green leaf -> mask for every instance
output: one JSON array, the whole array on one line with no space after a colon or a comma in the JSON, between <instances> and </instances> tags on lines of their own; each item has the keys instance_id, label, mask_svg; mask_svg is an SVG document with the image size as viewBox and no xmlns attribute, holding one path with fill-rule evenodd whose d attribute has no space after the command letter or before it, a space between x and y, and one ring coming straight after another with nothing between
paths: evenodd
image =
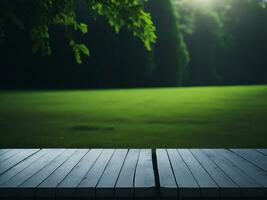
<instances>
[{"instance_id":1,"label":"green leaf","mask_svg":"<svg viewBox=\"0 0 267 200\"><path fill-rule=\"evenodd\" d=\"M79 64L83 63L82 62L81 55L81 53L84 55L88 56L90 55L90 51L89 50L86 46L87 45L76 43L74 40L70 40L69 44L72 48L75 58L76 62Z\"/></svg>"},{"instance_id":2,"label":"green leaf","mask_svg":"<svg viewBox=\"0 0 267 200\"><path fill-rule=\"evenodd\" d=\"M80 28L81 32L85 34L86 33L88 33L88 26L84 23L80 23L79 26L79 30Z\"/></svg>"}]
</instances>

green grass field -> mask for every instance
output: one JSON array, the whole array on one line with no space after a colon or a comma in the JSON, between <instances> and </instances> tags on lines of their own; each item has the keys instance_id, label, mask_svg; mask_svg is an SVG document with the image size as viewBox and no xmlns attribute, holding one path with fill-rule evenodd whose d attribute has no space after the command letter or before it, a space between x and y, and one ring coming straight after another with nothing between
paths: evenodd
<instances>
[{"instance_id":1,"label":"green grass field","mask_svg":"<svg viewBox=\"0 0 267 200\"><path fill-rule=\"evenodd\" d=\"M121 147L181 147L262 147L267 147L267 86L250 86L248 87L209 87L187 88L141 89L84 91L54 91L0 92L0 147Z\"/></svg>"}]
</instances>

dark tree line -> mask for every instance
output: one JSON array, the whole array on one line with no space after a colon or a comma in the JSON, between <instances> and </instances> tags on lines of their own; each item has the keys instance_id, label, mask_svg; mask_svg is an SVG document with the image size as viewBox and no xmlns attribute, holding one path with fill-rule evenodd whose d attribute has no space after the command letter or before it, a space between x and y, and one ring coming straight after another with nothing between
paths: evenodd
<instances>
[{"instance_id":1,"label":"dark tree line","mask_svg":"<svg viewBox=\"0 0 267 200\"><path fill-rule=\"evenodd\" d=\"M69 46L69 34L63 25L52 25L49 32L52 52L51 56L43 56L39 54L32 54L31 36L26 26L26 31L18 28L12 24L7 24L9 33L0 48L0 88L36 88L106 88L129 87L176 86L187 85L219 85L242 84L267 84L267 58L267 13L266 2L259 0L212 0L213 4L200 6L197 0L149 0L145 5L146 11L150 13L154 24L156 28L157 42L152 45L152 51L148 51L144 43L140 38L133 36L133 32L125 26L121 28L118 34L113 29L105 16L98 16L96 20L93 12L88 15L85 0L78 0L76 4L77 21L81 21L88 25L88 34L71 30L71 35L90 49L90 56L82 59L82 64L77 64L73 50Z\"/></svg>"},{"instance_id":2,"label":"dark tree line","mask_svg":"<svg viewBox=\"0 0 267 200\"><path fill-rule=\"evenodd\" d=\"M257 84L267 84L267 79L266 75L267 71L267 59L266 55L267 49L267 5L265 0L212 0L208 4L204 5L195 0L183 0L173 1L177 2L175 7L176 11L181 16L177 21L184 27L183 32L190 56L190 61L187 67L187 75L184 85L216 85Z\"/></svg>"},{"instance_id":3,"label":"dark tree line","mask_svg":"<svg viewBox=\"0 0 267 200\"><path fill-rule=\"evenodd\" d=\"M124 87L143 87L156 85L173 86L179 83L178 77L180 66L185 65L178 59L185 56L181 47L179 37L180 32L176 28L176 23L174 14L171 6L170 1L160 0L153 0L146 4L147 9L151 14L156 25L156 32L159 43L153 46L153 51L148 51L139 38L135 37L127 28L123 27L118 34L114 32L113 27L108 26L108 22L105 17L97 17L96 21L93 15L89 15L86 6L85 1L78 1L76 8L78 21L82 21L88 24L89 29L86 35L79 32L73 32L74 36L81 42L87 45L90 50L90 56L84 60L82 64L78 65L73 57L72 51L68 46L68 38L64 31L64 27L58 25L51 28L50 32L51 38L51 48L54 52L49 56L31 55L30 35L26 31L15 28L11 31L14 36L7 38L4 45L1 49L1 72L0 79L2 88L101 88ZM159 9L162 9L163 17L158 16ZM17 38L14 40L8 40L8 38Z\"/></svg>"},{"instance_id":4,"label":"dark tree line","mask_svg":"<svg viewBox=\"0 0 267 200\"><path fill-rule=\"evenodd\" d=\"M264 4L259 4L258 1L247 1L237 0L233 2L231 7L228 11L224 21L225 41L225 48L222 49L220 56L220 62L218 66L218 71L223 78L222 83L227 84L267 84L267 58L266 54L267 50L267 15L266 0Z\"/></svg>"}]
</instances>

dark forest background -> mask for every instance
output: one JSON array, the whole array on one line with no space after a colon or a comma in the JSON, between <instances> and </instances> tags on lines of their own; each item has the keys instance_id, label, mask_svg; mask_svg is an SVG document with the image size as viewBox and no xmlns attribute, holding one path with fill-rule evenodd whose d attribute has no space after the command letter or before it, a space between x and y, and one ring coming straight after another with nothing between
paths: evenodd
<instances>
[{"instance_id":1,"label":"dark forest background","mask_svg":"<svg viewBox=\"0 0 267 200\"><path fill-rule=\"evenodd\" d=\"M267 84L267 14L266 1L260 0L212 0L208 3L201 3L197 0L149 0L146 6L146 10L151 13L157 32L158 39L151 52L147 51L141 41L130 33L127 29L122 29L118 35L108 24L105 18L98 17L96 21L93 16L89 17L83 0L78 0L76 9L79 19L89 24L88 34L84 35L77 32L73 33L90 48L90 57L84 58L82 64L76 64L73 54L66 41L64 27L53 27L51 33L52 56L43 56L32 53L31 39L27 31L18 29L11 24L9 28L13 35L7 38L0 50L0 89L39 89L84 88L111 88L181 86L221 85Z\"/></svg>"}]
</instances>

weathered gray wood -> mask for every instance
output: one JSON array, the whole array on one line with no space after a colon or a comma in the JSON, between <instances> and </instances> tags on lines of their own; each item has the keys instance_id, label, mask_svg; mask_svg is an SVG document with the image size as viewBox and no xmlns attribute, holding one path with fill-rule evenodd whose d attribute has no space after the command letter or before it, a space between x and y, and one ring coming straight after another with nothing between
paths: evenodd
<instances>
[{"instance_id":1,"label":"weathered gray wood","mask_svg":"<svg viewBox=\"0 0 267 200\"><path fill-rule=\"evenodd\" d=\"M65 150L61 153L54 159L48 164L43 168L31 177L24 182L24 183L19 186L19 192L18 190L19 196L26 197L30 197L34 196L35 188L40 184L48 177L75 152L75 149L68 149L66 150Z\"/></svg>"},{"instance_id":2,"label":"weathered gray wood","mask_svg":"<svg viewBox=\"0 0 267 200\"><path fill-rule=\"evenodd\" d=\"M266 171L267 171L267 157L263 155L263 154L259 152L254 149L231 149L231 151L235 153L252 163Z\"/></svg>"},{"instance_id":3,"label":"weathered gray wood","mask_svg":"<svg viewBox=\"0 0 267 200\"><path fill-rule=\"evenodd\" d=\"M9 180L17 174L26 168L34 162L50 151L49 149L43 149L38 152L25 160L13 167L6 172L4 174L0 175L0 186Z\"/></svg>"},{"instance_id":4,"label":"weathered gray wood","mask_svg":"<svg viewBox=\"0 0 267 200\"><path fill-rule=\"evenodd\" d=\"M87 153L71 171L58 186L56 190L56 196L59 197L75 197L76 195L76 188L83 179L95 162L103 150L104 149L92 149Z\"/></svg>"},{"instance_id":5,"label":"weathered gray wood","mask_svg":"<svg viewBox=\"0 0 267 200\"><path fill-rule=\"evenodd\" d=\"M202 151L198 149L192 149L190 150L195 157L200 163L202 166L209 174L215 182L216 182L220 189L221 196L230 198L231 197L240 197L240 190L238 185L231 180L231 178L226 175L212 160L210 160L208 156Z\"/></svg>"},{"instance_id":6,"label":"weathered gray wood","mask_svg":"<svg viewBox=\"0 0 267 200\"><path fill-rule=\"evenodd\" d=\"M0 199L11 198L45 198L54 199L67 198L116 197L139 198L154 197L156 187L152 159L152 153L150 149L133 149L129 150L125 149L91 149L41 149L0 149L0 158L2 158L2 162L0 162ZM211 197L220 198L234 198L241 194L239 198L260 198L265 199L264 192L267 196L267 171L264 170L267 157L265 154L265 149L231 149L231 151L223 149L157 149L156 151L160 188L162 197L187 198Z\"/></svg>"},{"instance_id":7,"label":"weathered gray wood","mask_svg":"<svg viewBox=\"0 0 267 200\"><path fill-rule=\"evenodd\" d=\"M36 173L52 160L62 151L61 149L57 150L53 149L49 149L51 150L45 154L30 165L26 168L18 173L6 182L5 183L1 185L2 191L5 187L7 190L5 190L3 196L18 196L18 186L28 179L29 178Z\"/></svg>"},{"instance_id":8,"label":"weathered gray wood","mask_svg":"<svg viewBox=\"0 0 267 200\"><path fill-rule=\"evenodd\" d=\"M113 149L104 149L99 157L92 167L83 179L81 183L77 186L77 193L79 197L94 197L97 184L99 181L103 173L113 154L115 150Z\"/></svg>"},{"instance_id":9,"label":"weathered gray wood","mask_svg":"<svg viewBox=\"0 0 267 200\"><path fill-rule=\"evenodd\" d=\"M200 197L200 190L199 186L191 172L181 157L177 150L178 149L167 149L167 150L173 171L175 176L176 182L178 186L179 197L185 198L188 197Z\"/></svg>"},{"instance_id":10,"label":"weathered gray wood","mask_svg":"<svg viewBox=\"0 0 267 200\"><path fill-rule=\"evenodd\" d=\"M96 196L99 197L110 197L114 196L114 188L120 172L128 151L127 149L116 149L114 154L113 155L104 172L102 175L102 176L97 185L96 190Z\"/></svg>"},{"instance_id":11,"label":"weathered gray wood","mask_svg":"<svg viewBox=\"0 0 267 200\"><path fill-rule=\"evenodd\" d=\"M252 179L244 172L233 163L220 154L214 149L204 149L203 152L208 155L208 157L216 163L224 172L226 174L237 184L241 187L241 194L243 198L253 197L257 197L262 196L262 192L260 189L261 186L256 182Z\"/></svg>"},{"instance_id":12,"label":"weathered gray wood","mask_svg":"<svg viewBox=\"0 0 267 200\"><path fill-rule=\"evenodd\" d=\"M42 157L25 169L16 175L7 182L6 183L1 186L3 187L17 187L23 183L32 176L40 170L49 163L64 150L62 149L51 149L51 151Z\"/></svg>"},{"instance_id":13,"label":"weathered gray wood","mask_svg":"<svg viewBox=\"0 0 267 200\"><path fill-rule=\"evenodd\" d=\"M69 158L73 155L72 154L77 150L73 149L65 149L67 150L63 150L59 155L43 168L31 177L28 179L22 184L18 187L24 187L35 188L51 175L55 170Z\"/></svg>"},{"instance_id":14,"label":"weathered gray wood","mask_svg":"<svg viewBox=\"0 0 267 200\"><path fill-rule=\"evenodd\" d=\"M257 149L257 150L266 156L267 156L267 149Z\"/></svg>"},{"instance_id":15,"label":"weathered gray wood","mask_svg":"<svg viewBox=\"0 0 267 200\"><path fill-rule=\"evenodd\" d=\"M6 152L12 150L10 149L0 149L0 155L1 155Z\"/></svg>"},{"instance_id":16,"label":"weathered gray wood","mask_svg":"<svg viewBox=\"0 0 267 200\"><path fill-rule=\"evenodd\" d=\"M56 188L62 181L70 172L83 157L88 151L88 149L78 149L73 153L71 157L67 160L59 167L46 179L37 187L36 193L37 197L48 198L53 198L55 195Z\"/></svg>"},{"instance_id":17,"label":"weathered gray wood","mask_svg":"<svg viewBox=\"0 0 267 200\"><path fill-rule=\"evenodd\" d=\"M30 156L34 154L35 153L41 149L25 149L23 150L22 150L17 154L16 155L11 157L0 163L0 174L2 174L14 166L26 159Z\"/></svg>"},{"instance_id":18,"label":"weathered gray wood","mask_svg":"<svg viewBox=\"0 0 267 200\"><path fill-rule=\"evenodd\" d=\"M115 196L120 197L130 197L134 196L134 180L136 167L140 152L140 149L130 149L128 153L124 163L121 171L118 178L115 188Z\"/></svg>"},{"instance_id":19,"label":"weathered gray wood","mask_svg":"<svg viewBox=\"0 0 267 200\"><path fill-rule=\"evenodd\" d=\"M159 179L161 196L166 197L177 197L178 195L177 185L176 182L172 168L166 149L156 149L157 164Z\"/></svg>"},{"instance_id":20,"label":"weathered gray wood","mask_svg":"<svg viewBox=\"0 0 267 200\"><path fill-rule=\"evenodd\" d=\"M262 186L267 187L267 172L266 172L260 168L259 168L238 155L233 153L230 151L223 149L219 150L215 150L217 151L222 155L233 163L241 169L248 175Z\"/></svg>"},{"instance_id":21,"label":"weathered gray wood","mask_svg":"<svg viewBox=\"0 0 267 200\"><path fill-rule=\"evenodd\" d=\"M149 196L150 197L155 195L155 180L153 167L152 158L152 153L151 149L141 149L136 170L134 185L135 189L135 196L140 197L145 197Z\"/></svg>"},{"instance_id":22,"label":"weathered gray wood","mask_svg":"<svg viewBox=\"0 0 267 200\"><path fill-rule=\"evenodd\" d=\"M195 178L201 189L201 196L206 197L219 197L219 195L220 195L218 186L210 176L207 172L200 164L195 158L192 154L188 149L178 149L178 151L184 161L192 173Z\"/></svg>"},{"instance_id":23,"label":"weathered gray wood","mask_svg":"<svg viewBox=\"0 0 267 200\"><path fill-rule=\"evenodd\" d=\"M11 149L7 151L0 155L0 165L1 163L2 162L12 157L13 156L14 156L22 150L24 149Z\"/></svg>"}]
</instances>

